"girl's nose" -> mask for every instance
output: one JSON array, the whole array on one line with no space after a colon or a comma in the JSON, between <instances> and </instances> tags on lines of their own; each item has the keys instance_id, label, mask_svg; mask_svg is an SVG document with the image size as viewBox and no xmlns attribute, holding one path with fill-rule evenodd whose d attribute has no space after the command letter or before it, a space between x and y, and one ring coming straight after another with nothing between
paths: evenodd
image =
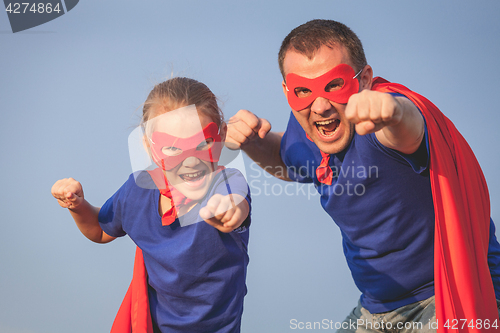
<instances>
[{"instance_id":1,"label":"girl's nose","mask_svg":"<svg viewBox=\"0 0 500 333\"><path fill-rule=\"evenodd\" d=\"M191 156L187 158L183 161L183 166L186 167L194 167L200 163L200 161L197 157Z\"/></svg>"}]
</instances>

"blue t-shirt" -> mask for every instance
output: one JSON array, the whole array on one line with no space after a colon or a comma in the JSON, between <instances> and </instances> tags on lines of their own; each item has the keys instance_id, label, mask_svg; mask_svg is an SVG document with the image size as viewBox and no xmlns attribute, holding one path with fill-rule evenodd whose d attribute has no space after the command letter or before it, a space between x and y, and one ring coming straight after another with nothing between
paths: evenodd
<instances>
[{"instance_id":1,"label":"blue t-shirt","mask_svg":"<svg viewBox=\"0 0 500 333\"><path fill-rule=\"evenodd\" d=\"M413 155L406 155L383 146L373 134L361 136L356 133L345 151L331 155L329 163L334 175L332 186L319 183L315 171L322 159L320 149L310 140L292 113L281 143L281 157L288 168L290 178L297 182L313 183L320 194L322 206L341 229L344 253L355 283L362 293L361 304L372 313L386 312L434 295L434 230L435 220L428 166L428 148L427 129L421 147ZM491 220L489 263L498 299L500 295L500 247L494 235L494 225Z\"/></svg>"},{"instance_id":2,"label":"blue t-shirt","mask_svg":"<svg viewBox=\"0 0 500 333\"><path fill-rule=\"evenodd\" d=\"M208 199L215 193L227 194L230 183L230 193L243 195L250 205L250 198L248 186L242 174L235 169L225 169L216 175L211 187L204 199L182 217L202 222L181 227L178 219L169 226L163 226L159 210L160 195L147 171L136 175L132 174L127 181L102 207L99 214L99 221L103 231L112 236L119 237L128 234L143 252L145 264L148 273L149 299L152 317L156 331L167 332L240 332L241 317L243 309L243 299L246 293L245 279L248 262L247 248L249 235L250 214L239 229L229 233L223 233L204 222L199 215L200 208L205 206Z\"/></svg>"}]
</instances>

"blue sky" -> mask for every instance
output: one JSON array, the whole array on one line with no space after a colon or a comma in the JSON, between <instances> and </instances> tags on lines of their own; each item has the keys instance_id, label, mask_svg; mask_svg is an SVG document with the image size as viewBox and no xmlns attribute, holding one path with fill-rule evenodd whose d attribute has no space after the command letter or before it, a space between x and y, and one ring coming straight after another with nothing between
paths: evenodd
<instances>
[{"instance_id":1,"label":"blue sky","mask_svg":"<svg viewBox=\"0 0 500 333\"><path fill-rule=\"evenodd\" d=\"M141 104L154 84L174 75L189 76L206 83L223 102L226 119L244 107L271 121L274 130L285 130L289 109L282 91L276 56L281 42L291 29L314 18L335 19L351 27L363 42L368 60L376 75L405 85L429 98L452 120L468 141L482 166L489 185L493 220L500 220L499 132L498 96L500 21L500 3L496 1L309 1L155 1L139 2L110 0L103 2L82 0L72 11L51 22L13 35L5 12L0 14L0 77L1 137L0 216L3 231L0 236L0 332L11 333L107 332L131 278L134 244L126 237L105 245L94 244L82 236L67 212L50 196L50 187L58 178L73 177L83 183L86 199L99 207L125 181L131 171L127 143L128 134L138 125ZM250 257L242 332L289 332L292 318L302 322L328 320L341 321L356 304L359 295L345 263L338 228L322 209L313 188L297 186L288 188L289 195L282 192L286 184L266 176L246 158L246 172L253 194L253 224L251 228Z\"/></svg>"}]
</instances>

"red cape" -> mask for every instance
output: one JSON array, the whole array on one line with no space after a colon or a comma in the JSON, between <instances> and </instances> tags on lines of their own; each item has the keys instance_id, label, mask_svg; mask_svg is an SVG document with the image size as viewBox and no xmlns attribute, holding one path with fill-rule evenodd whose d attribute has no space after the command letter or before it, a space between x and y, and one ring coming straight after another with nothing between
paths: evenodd
<instances>
[{"instance_id":1,"label":"red cape","mask_svg":"<svg viewBox=\"0 0 500 333\"><path fill-rule=\"evenodd\" d=\"M421 111L426 121L429 141L429 168L435 215L435 242L434 261L436 318L438 322L438 332L497 332L500 324L493 285L487 261L489 239L490 203L487 185L480 167L470 147L449 119L444 116L435 105L422 96L411 91L402 85L391 83L381 78L374 78L372 90L383 92L393 92L402 94L411 100ZM490 324L497 324L497 328L484 329L484 325L479 325L479 319L483 323L488 319ZM454 319L458 320L458 329L451 329L457 323ZM443 327L448 322L449 327ZM465 319L467 324L463 326Z\"/></svg>"},{"instance_id":2,"label":"red cape","mask_svg":"<svg viewBox=\"0 0 500 333\"><path fill-rule=\"evenodd\" d=\"M153 333L153 329L148 298L148 293L147 274L141 249L137 246L134 266L133 277L124 299L115 318L113 325L111 329L111 333Z\"/></svg>"}]
</instances>

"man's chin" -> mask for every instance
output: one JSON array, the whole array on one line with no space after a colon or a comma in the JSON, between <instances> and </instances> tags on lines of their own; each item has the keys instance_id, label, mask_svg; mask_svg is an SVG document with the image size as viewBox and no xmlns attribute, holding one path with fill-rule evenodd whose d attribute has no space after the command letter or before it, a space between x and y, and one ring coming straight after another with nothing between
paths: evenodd
<instances>
[{"instance_id":1,"label":"man's chin","mask_svg":"<svg viewBox=\"0 0 500 333\"><path fill-rule=\"evenodd\" d=\"M339 140L333 141L326 141L317 139L315 142L316 146L324 153L329 154L335 154L341 152L346 149L349 143L349 140L346 140L345 137L344 137Z\"/></svg>"}]
</instances>

